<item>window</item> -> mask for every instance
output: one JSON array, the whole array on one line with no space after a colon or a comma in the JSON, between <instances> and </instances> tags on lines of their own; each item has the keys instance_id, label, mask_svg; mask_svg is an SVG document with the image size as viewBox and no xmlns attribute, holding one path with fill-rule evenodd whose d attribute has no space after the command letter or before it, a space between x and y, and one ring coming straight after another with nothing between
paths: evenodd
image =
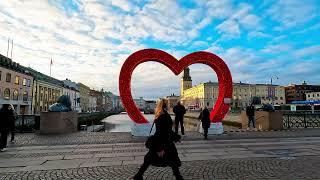
<instances>
[{"instance_id":1,"label":"window","mask_svg":"<svg viewBox=\"0 0 320 180\"><path fill-rule=\"evenodd\" d=\"M27 82L27 81L24 77L23 82L23 86L26 86Z\"/></svg>"},{"instance_id":2,"label":"window","mask_svg":"<svg viewBox=\"0 0 320 180\"><path fill-rule=\"evenodd\" d=\"M209 106L209 102L207 102L207 106Z\"/></svg>"},{"instance_id":3,"label":"window","mask_svg":"<svg viewBox=\"0 0 320 180\"><path fill-rule=\"evenodd\" d=\"M30 83L31 83L30 79L27 79L27 86L30 87Z\"/></svg>"},{"instance_id":4,"label":"window","mask_svg":"<svg viewBox=\"0 0 320 180\"><path fill-rule=\"evenodd\" d=\"M318 98L320 95L318 94L317 95Z\"/></svg>"},{"instance_id":5,"label":"window","mask_svg":"<svg viewBox=\"0 0 320 180\"><path fill-rule=\"evenodd\" d=\"M9 82L10 84L11 80L11 75L12 74L8 73L6 75L6 82Z\"/></svg>"},{"instance_id":6,"label":"window","mask_svg":"<svg viewBox=\"0 0 320 180\"><path fill-rule=\"evenodd\" d=\"M4 98L6 99L10 99L10 89L6 88L4 91Z\"/></svg>"},{"instance_id":7,"label":"window","mask_svg":"<svg viewBox=\"0 0 320 180\"><path fill-rule=\"evenodd\" d=\"M283 100L283 97L280 97L280 100Z\"/></svg>"},{"instance_id":8,"label":"window","mask_svg":"<svg viewBox=\"0 0 320 180\"><path fill-rule=\"evenodd\" d=\"M28 92L26 91L24 91L23 96L23 101L28 101Z\"/></svg>"},{"instance_id":9,"label":"window","mask_svg":"<svg viewBox=\"0 0 320 180\"><path fill-rule=\"evenodd\" d=\"M19 76L15 76L15 84L19 84Z\"/></svg>"},{"instance_id":10,"label":"window","mask_svg":"<svg viewBox=\"0 0 320 180\"><path fill-rule=\"evenodd\" d=\"M18 100L19 94L19 92L15 89L13 92L13 100Z\"/></svg>"},{"instance_id":11,"label":"window","mask_svg":"<svg viewBox=\"0 0 320 180\"><path fill-rule=\"evenodd\" d=\"M2 70L1 72L0 70L0 82L1 80Z\"/></svg>"}]
</instances>

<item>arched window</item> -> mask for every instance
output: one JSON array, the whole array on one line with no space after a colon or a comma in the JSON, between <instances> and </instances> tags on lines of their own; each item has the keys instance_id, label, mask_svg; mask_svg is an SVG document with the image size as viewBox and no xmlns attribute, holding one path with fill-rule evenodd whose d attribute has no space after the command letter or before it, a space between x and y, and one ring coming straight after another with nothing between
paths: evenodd
<instances>
[{"instance_id":1,"label":"arched window","mask_svg":"<svg viewBox=\"0 0 320 180\"><path fill-rule=\"evenodd\" d=\"M6 88L4 91L4 95L3 95L5 99L10 99L10 89Z\"/></svg>"},{"instance_id":2,"label":"arched window","mask_svg":"<svg viewBox=\"0 0 320 180\"><path fill-rule=\"evenodd\" d=\"M13 91L13 100L18 100L19 94L19 93L15 88Z\"/></svg>"},{"instance_id":3,"label":"arched window","mask_svg":"<svg viewBox=\"0 0 320 180\"><path fill-rule=\"evenodd\" d=\"M24 91L23 96L23 101L28 101L28 92L26 91Z\"/></svg>"}]
</instances>

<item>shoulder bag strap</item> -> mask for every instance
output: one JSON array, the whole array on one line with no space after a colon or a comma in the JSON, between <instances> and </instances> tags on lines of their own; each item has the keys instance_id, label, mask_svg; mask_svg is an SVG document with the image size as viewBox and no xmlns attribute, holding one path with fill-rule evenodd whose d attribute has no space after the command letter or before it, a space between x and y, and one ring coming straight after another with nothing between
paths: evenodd
<instances>
[{"instance_id":1,"label":"shoulder bag strap","mask_svg":"<svg viewBox=\"0 0 320 180\"><path fill-rule=\"evenodd\" d=\"M154 125L155 123L154 121L150 130L149 135L149 137L151 133Z\"/></svg>"}]
</instances>

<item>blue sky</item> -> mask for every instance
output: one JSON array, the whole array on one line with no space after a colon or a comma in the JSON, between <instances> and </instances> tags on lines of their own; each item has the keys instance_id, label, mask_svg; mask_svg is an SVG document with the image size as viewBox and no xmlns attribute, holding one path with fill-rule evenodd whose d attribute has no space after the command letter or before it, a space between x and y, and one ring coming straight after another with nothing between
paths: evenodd
<instances>
[{"instance_id":1,"label":"blue sky","mask_svg":"<svg viewBox=\"0 0 320 180\"><path fill-rule=\"evenodd\" d=\"M213 52L225 60L231 71L234 82L265 83L269 82L271 76L278 76L277 84L286 85L290 83L300 83L304 80L311 84L320 84L320 0L269 0L253 1L245 0L241 1L223 0L130 0L92 0L88 1L72 0L51 0L47 1L33 0L24 1L20 0L0 1L0 53L6 55L8 37L14 40L13 59L21 64L32 67L41 72L48 74L51 57L54 63L52 68L54 77L60 79L68 78L78 82L82 82L96 89L104 88L118 94L118 77L122 63L131 53L144 48L158 48L166 51L178 58L195 51L203 50ZM132 89L134 96L143 96L147 98L155 98L179 92L179 77L174 76L168 69L158 63L146 63L141 65L135 70L132 81ZM215 73L204 65L191 65L191 74L195 84L216 79Z\"/></svg>"}]
</instances>

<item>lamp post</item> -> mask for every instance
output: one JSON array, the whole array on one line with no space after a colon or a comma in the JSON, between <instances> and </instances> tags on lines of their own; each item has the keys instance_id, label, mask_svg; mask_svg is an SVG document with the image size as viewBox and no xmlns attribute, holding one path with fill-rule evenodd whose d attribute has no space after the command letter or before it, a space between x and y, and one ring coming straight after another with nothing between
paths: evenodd
<instances>
[{"instance_id":1,"label":"lamp post","mask_svg":"<svg viewBox=\"0 0 320 180\"><path fill-rule=\"evenodd\" d=\"M270 81L271 81L271 85L270 90L272 101L272 105L274 105L274 101L273 90L273 83L272 85L273 81L273 78L280 79L278 77L274 75L275 76L271 76Z\"/></svg>"}]
</instances>

